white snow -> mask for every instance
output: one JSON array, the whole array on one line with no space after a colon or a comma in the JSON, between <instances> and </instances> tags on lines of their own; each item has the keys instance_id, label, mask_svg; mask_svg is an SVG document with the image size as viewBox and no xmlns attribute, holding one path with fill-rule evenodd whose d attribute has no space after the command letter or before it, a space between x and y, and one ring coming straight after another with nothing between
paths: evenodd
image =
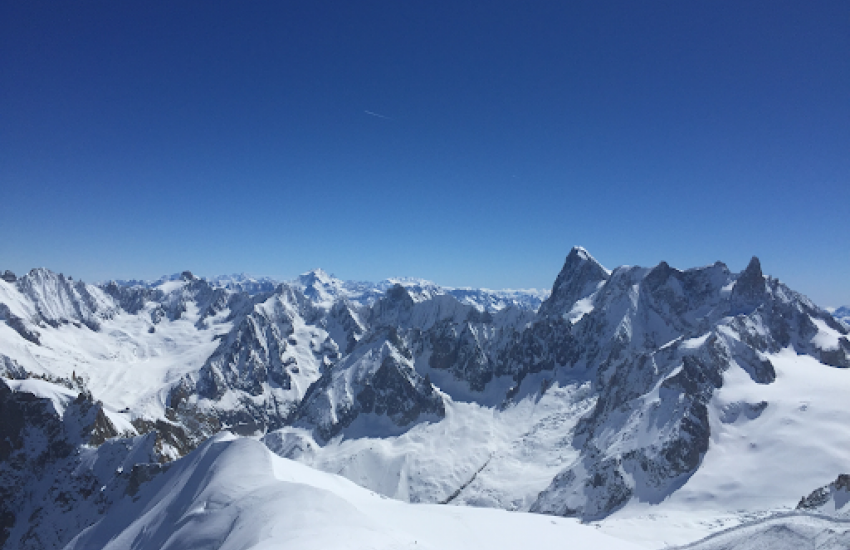
<instances>
[{"instance_id":1,"label":"white snow","mask_svg":"<svg viewBox=\"0 0 850 550\"><path fill-rule=\"evenodd\" d=\"M845 550L850 547L850 522L838 520L828 517L803 514L790 514L755 521L743 526L716 534L703 541L684 547L694 550L795 550L801 549L822 550Z\"/></svg>"},{"instance_id":2,"label":"white snow","mask_svg":"<svg viewBox=\"0 0 850 550\"><path fill-rule=\"evenodd\" d=\"M75 375L84 379L89 390L108 408L116 411L129 408L138 416L162 417L167 390L184 375L198 370L219 344L214 336L225 333L230 328L230 324L219 324L208 330L200 330L194 326L198 316L194 304L190 304L184 317L175 321L164 319L157 325L154 333L148 332L151 325L145 314L133 315L121 313L101 323L101 331L95 332L86 327L69 324L53 329L41 331L41 346L36 345L24 340L4 323L0 323L0 347L4 354L23 366L29 372L67 378Z\"/></svg>"},{"instance_id":3,"label":"white snow","mask_svg":"<svg viewBox=\"0 0 850 550\"><path fill-rule=\"evenodd\" d=\"M309 549L326 548L398 550L402 548L444 550L479 548L494 550L526 547L625 550L638 548L573 520L499 510L433 505L412 505L380 496L341 477L316 471L302 464L277 457L256 441L219 436L172 466L166 474L144 486L137 500L126 498L111 509L103 520L74 539L66 548L72 550L87 548L153 550L195 548L233 550Z\"/></svg>"},{"instance_id":4,"label":"white snow","mask_svg":"<svg viewBox=\"0 0 850 550\"><path fill-rule=\"evenodd\" d=\"M13 315L22 318L30 318L36 313L31 303L20 294L13 284L0 279L0 304L5 304Z\"/></svg>"},{"instance_id":5,"label":"white snow","mask_svg":"<svg viewBox=\"0 0 850 550\"><path fill-rule=\"evenodd\" d=\"M271 449L283 456L291 457L324 471L337 473L385 496L412 502L442 502L463 488L451 501L456 504L497 507L513 510L528 510L537 495L564 466L576 458L578 451L570 445L569 429L594 403L588 396L589 386L554 382L542 396L532 395L510 408L500 410L471 403L447 402L446 417L438 422L420 423L401 435L381 438L335 439L320 447L305 430L287 427L269 434L263 439ZM528 376L528 384L540 386L543 375Z\"/></svg>"},{"instance_id":6,"label":"white snow","mask_svg":"<svg viewBox=\"0 0 850 550\"><path fill-rule=\"evenodd\" d=\"M839 339L843 337L842 334L828 326L823 320L817 319L811 319L818 328L818 333L812 338L811 342L821 349L826 350L833 350L839 348Z\"/></svg>"},{"instance_id":7,"label":"white snow","mask_svg":"<svg viewBox=\"0 0 850 550\"><path fill-rule=\"evenodd\" d=\"M21 380L7 380L5 381L12 391L29 393L41 398L45 398L50 399L56 414L61 417L64 413L66 406L77 397L79 393L59 385L39 379L30 379Z\"/></svg>"},{"instance_id":8,"label":"white snow","mask_svg":"<svg viewBox=\"0 0 850 550\"><path fill-rule=\"evenodd\" d=\"M585 315L593 311L594 307L593 301L594 295L591 295L576 302L568 313L563 316L572 324L576 323Z\"/></svg>"},{"instance_id":9,"label":"white snow","mask_svg":"<svg viewBox=\"0 0 850 550\"><path fill-rule=\"evenodd\" d=\"M723 387L715 393L709 407L712 436L708 450L699 469L680 489L658 505L634 503L600 523L604 532L656 548L671 544L684 544L717 531L772 512L793 510L802 497L831 482L840 474L850 471L850 410L847 406L847 397L850 393L850 370L829 367L808 356L798 356L791 348L767 357L775 367L777 378L772 384L756 384L742 368L734 366L724 374ZM760 414L729 415L729 409L762 403L768 404Z\"/></svg>"}]
</instances>

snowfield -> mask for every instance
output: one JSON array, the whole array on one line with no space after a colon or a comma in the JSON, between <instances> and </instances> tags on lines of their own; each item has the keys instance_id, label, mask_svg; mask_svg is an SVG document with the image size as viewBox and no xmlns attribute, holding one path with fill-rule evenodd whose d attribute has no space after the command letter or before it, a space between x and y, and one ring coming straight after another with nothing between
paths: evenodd
<instances>
[{"instance_id":1,"label":"snowfield","mask_svg":"<svg viewBox=\"0 0 850 550\"><path fill-rule=\"evenodd\" d=\"M28 342L22 342L18 334L4 324L0 324L0 348L3 353L31 373L66 378L76 375L82 378L90 390L110 409L116 411L128 409L138 416L161 417L164 413L167 390L183 376L198 371L217 346L216 336L226 333L230 327L227 323L220 324L209 330L199 330L195 327L197 312L190 309L183 319L161 322L153 333L149 332L151 324L141 316L123 313L103 322L99 332L94 332L85 326L63 325L55 329L41 331L41 346L34 346Z\"/></svg>"},{"instance_id":2,"label":"snowfield","mask_svg":"<svg viewBox=\"0 0 850 550\"><path fill-rule=\"evenodd\" d=\"M442 502L527 511L538 494L561 468L578 455L567 437L569 429L594 404L587 387L573 384L563 388L555 386L541 397L524 399L514 407L500 410L464 402L451 403L447 408L445 418L440 421L421 423L399 436L378 438L374 437L336 438L323 446L318 444L306 430L288 427L268 434L262 440L272 451L327 472L336 473L383 495L409 502Z\"/></svg>"},{"instance_id":3,"label":"snowfield","mask_svg":"<svg viewBox=\"0 0 850 550\"><path fill-rule=\"evenodd\" d=\"M681 548L691 550L798 550L802 549L821 550L845 550L850 547L850 521L844 521L826 516L816 516L804 514L788 514L759 521L712 535L704 540Z\"/></svg>"},{"instance_id":4,"label":"snowfield","mask_svg":"<svg viewBox=\"0 0 850 550\"><path fill-rule=\"evenodd\" d=\"M277 457L258 442L222 433L176 463L160 478L147 485L133 498L128 497L113 507L109 514L70 542L66 550L98 548L105 550L185 550L189 549L254 550L268 549L313 550L320 548L349 549L421 549L425 550L516 549L532 544L538 548L556 548L628 550L638 548L571 519L475 508L408 504L377 495L341 477L316 471L296 462Z\"/></svg>"}]
</instances>

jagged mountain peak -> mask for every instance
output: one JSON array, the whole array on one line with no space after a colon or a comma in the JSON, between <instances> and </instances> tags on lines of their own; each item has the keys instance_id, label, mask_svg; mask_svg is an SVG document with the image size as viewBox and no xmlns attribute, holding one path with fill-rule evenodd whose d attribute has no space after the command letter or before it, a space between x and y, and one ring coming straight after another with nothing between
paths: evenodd
<instances>
[{"instance_id":1,"label":"jagged mountain peak","mask_svg":"<svg viewBox=\"0 0 850 550\"><path fill-rule=\"evenodd\" d=\"M760 259L756 256L752 256L750 261L745 269L742 273L742 275L747 274L752 277L763 277Z\"/></svg>"},{"instance_id":2,"label":"jagged mountain peak","mask_svg":"<svg viewBox=\"0 0 850 550\"><path fill-rule=\"evenodd\" d=\"M766 278L763 274L760 261L756 256L753 256L745 269L738 274L732 292L731 300L732 312L737 313L745 312L755 307L764 302L767 294Z\"/></svg>"},{"instance_id":3,"label":"jagged mountain peak","mask_svg":"<svg viewBox=\"0 0 850 550\"><path fill-rule=\"evenodd\" d=\"M400 284L395 284L387 290L386 295L387 298L392 301L403 301L405 302L412 301L412 298L406 287Z\"/></svg>"},{"instance_id":4,"label":"jagged mountain peak","mask_svg":"<svg viewBox=\"0 0 850 550\"><path fill-rule=\"evenodd\" d=\"M585 261L595 261L591 254L584 247L576 245L578 246L573 246L567 257L575 257Z\"/></svg>"},{"instance_id":5,"label":"jagged mountain peak","mask_svg":"<svg viewBox=\"0 0 850 550\"><path fill-rule=\"evenodd\" d=\"M654 505L675 494L701 467L718 436L772 416L785 398L775 392L798 359L815 371L819 365L850 366L848 329L776 279L765 276L756 257L738 274L721 264L679 270L662 261L653 267L624 266L609 272L582 247L570 251L547 299L541 309L513 307L519 298L507 292L441 287L424 280L394 279L392 285L344 282L316 269L262 294L182 274L154 287L88 286L42 269L15 281L0 283L0 322L15 330L0 330L0 373L21 378L32 372L68 377L82 372L107 411L145 415L190 434L187 449L225 427L243 433L297 435L318 466L369 484L371 472L398 469L397 489L374 485L379 492L409 500L466 503L601 518L636 503ZM54 302L53 289L70 299L59 313L77 316L74 304L87 304L82 290L89 289L102 330L94 334L82 327L37 324ZM45 281L50 301L25 292L27 281ZM525 481L505 479L521 464L536 472ZM442 437L452 452L437 452L432 444ZM799 402L786 413L804 422ZM42 332L41 344L28 338L31 326ZM233 276L232 284L254 284L258 280Z\"/></svg>"},{"instance_id":6,"label":"jagged mountain peak","mask_svg":"<svg viewBox=\"0 0 850 550\"><path fill-rule=\"evenodd\" d=\"M291 283L301 290L305 296L309 298L319 306L327 308L332 306L333 302L347 294L344 289L344 282L333 277L320 268L317 268L302 274Z\"/></svg>"},{"instance_id":7,"label":"jagged mountain peak","mask_svg":"<svg viewBox=\"0 0 850 550\"><path fill-rule=\"evenodd\" d=\"M305 285L324 284L324 285L336 283L342 283L338 279L334 278L321 268L315 268L300 275L297 279L300 282Z\"/></svg>"},{"instance_id":8,"label":"jagged mountain peak","mask_svg":"<svg viewBox=\"0 0 850 550\"><path fill-rule=\"evenodd\" d=\"M571 249L560 272L555 281L549 298L540 305L540 312L545 315L562 315L571 311L577 302L587 298L599 289L600 285L610 277L611 272L605 268L582 247L576 246Z\"/></svg>"},{"instance_id":9,"label":"jagged mountain peak","mask_svg":"<svg viewBox=\"0 0 850 550\"><path fill-rule=\"evenodd\" d=\"M763 288L765 278L762 269L760 260L755 256L753 256L746 267L738 276L736 285L754 291Z\"/></svg>"},{"instance_id":10,"label":"jagged mountain peak","mask_svg":"<svg viewBox=\"0 0 850 550\"><path fill-rule=\"evenodd\" d=\"M571 249L566 258L564 268L568 268L570 267L574 268L584 263L589 263L595 265L603 271L610 273L610 271L606 269L592 256L588 250L581 246L573 246Z\"/></svg>"},{"instance_id":11,"label":"jagged mountain peak","mask_svg":"<svg viewBox=\"0 0 850 550\"><path fill-rule=\"evenodd\" d=\"M6 308L21 320L17 330L23 334L25 325L39 325L46 324L54 327L71 322L82 323L96 331L102 320L112 317L117 309L113 301L96 286L86 284L45 268L34 268L25 275L8 284L8 294L4 293L2 299Z\"/></svg>"}]
</instances>

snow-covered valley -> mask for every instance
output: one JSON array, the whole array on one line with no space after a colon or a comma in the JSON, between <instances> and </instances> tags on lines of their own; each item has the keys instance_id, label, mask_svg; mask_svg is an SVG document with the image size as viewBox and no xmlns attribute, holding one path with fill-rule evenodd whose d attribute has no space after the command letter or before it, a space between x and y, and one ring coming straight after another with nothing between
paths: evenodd
<instances>
[{"instance_id":1,"label":"snow-covered valley","mask_svg":"<svg viewBox=\"0 0 850 550\"><path fill-rule=\"evenodd\" d=\"M763 275L757 258L738 274L721 263L682 271L669 266L604 268L582 248L572 249L550 292L447 289L419 279L390 279L377 284L339 281L318 269L289 282L235 276L201 280L188 272L152 282L130 281L87 285L44 269L0 278L0 469L3 548L500 548L533 540L541 547L657 548L686 544L730 528L694 548L743 548L736 526L750 522L745 540L772 537L779 528L822 538L824 548L847 548L845 490L832 482L850 469L850 342L846 325L776 279ZM826 486L800 510L801 499Z\"/></svg>"}]
</instances>

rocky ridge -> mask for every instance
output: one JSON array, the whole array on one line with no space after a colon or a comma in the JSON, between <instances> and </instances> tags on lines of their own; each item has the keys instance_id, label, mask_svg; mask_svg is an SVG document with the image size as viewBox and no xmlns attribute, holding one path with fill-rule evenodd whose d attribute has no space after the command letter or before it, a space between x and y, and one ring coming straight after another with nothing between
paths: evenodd
<instances>
[{"instance_id":1,"label":"rocky ridge","mask_svg":"<svg viewBox=\"0 0 850 550\"><path fill-rule=\"evenodd\" d=\"M453 292L423 281L395 280L383 286L341 282L318 270L290 282L238 279L207 281L188 272L151 284L113 282L91 286L42 269L18 278L6 271L0 284L0 374L9 379L78 380L93 392L80 403L104 401L113 429L103 429L103 440L145 442L149 450L140 464L171 460L186 453L222 429L258 437L281 429L296 430L320 447L334 440L396 437L419 425L440 423L454 403L464 402L502 412L548 394L550 387L577 387L579 421L564 424L568 459L527 505L532 511L594 520L608 516L633 501L655 504L676 491L699 469L711 441L710 403L730 369L743 369L755 384L771 385L777 376L770 355L789 349L829 367L850 367L848 328L811 301L764 274L756 257L738 274L721 263L682 271L669 266L605 268L578 246L569 253L548 297L535 310L533 298L510 293ZM122 360L157 360L179 350L179 338L196 338L191 355L177 355L136 405L126 405L111 376ZM460 488L433 493L437 503L479 483L500 460L475 465ZM757 418L771 404L753 401L726 412L732 418ZM63 334L74 342L97 341L95 350L68 354ZM76 434L67 448L106 448ZM59 423L42 419L32 423L56 426L43 439L61 441ZM3 394L12 401L28 394L22 386ZM37 502L40 497L15 494L10 501ZM127 430L113 427L126 421Z\"/></svg>"}]
</instances>

